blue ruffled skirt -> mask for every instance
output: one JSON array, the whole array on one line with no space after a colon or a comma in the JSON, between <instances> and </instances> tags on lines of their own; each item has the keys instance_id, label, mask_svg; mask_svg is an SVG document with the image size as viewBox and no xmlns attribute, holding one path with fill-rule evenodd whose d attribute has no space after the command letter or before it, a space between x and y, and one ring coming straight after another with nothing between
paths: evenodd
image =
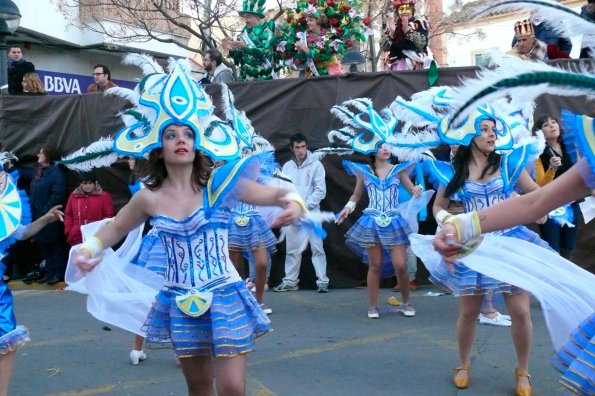
<instances>
[{"instance_id":1,"label":"blue ruffled skirt","mask_svg":"<svg viewBox=\"0 0 595 396\"><path fill-rule=\"evenodd\" d=\"M13 308L13 298L11 292L4 282L0 280L0 354L3 355L16 350L20 346L30 340L28 330L23 326L17 326ZM3 268L0 268L0 277L3 272Z\"/></svg>"},{"instance_id":2,"label":"blue ruffled skirt","mask_svg":"<svg viewBox=\"0 0 595 396\"><path fill-rule=\"evenodd\" d=\"M246 288L243 282L238 282L213 290L213 298L209 310L202 315L196 318L186 315L176 306L175 296L186 294L188 290L169 287L162 289L156 297L156 302L149 314L143 330L147 333L146 339L149 346L153 343L172 343L177 357L187 357L204 355L225 356L234 356L251 352L254 348L255 338L267 332L272 330L271 323L252 294Z\"/></svg>"},{"instance_id":3,"label":"blue ruffled skirt","mask_svg":"<svg viewBox=\"0 0 595 396\"><path fill-rule=\"evenodd\" d=\"M408 235L412 232L405 219L401 215L396 215L384 226L379 225L373 216L364 212L361 216L345 235L346 239L346 245L360 257L364 263L368 264L368 248L380 245L382 246L382 266L381 277L385 278L394 276L394 269L392 265L390 248L397 246L409 246L409 240Z\"/></svg>"},{"instance_id":4,"label":"blue ruffled skirt","mask_svg":"<svg viewBox=\"0 0 595 396\"><path fill-rule=\"evenodd\" d=\"M142 239L141 246L138 253L133 259L131 263L140 267L148 269L165 278L165 274L167 263L167 258L165 248L161 240L158 235L158 231L154 228L151 229Z\"/></svg>"},{"instance_id":5,"label":"blue ruffled skirt","mask_svg":"<svg viewBox=\"0 0 595 396\"><path fill-rule=\"evenodd\" d=\"M503 293L508 294L521 292L523 290L514 286L483 275L470 269L460 262L454 264L454 273L449 272L448 267L444 261L437 270L431 273L429 280L438 286L451 292L456 296L482 295L486 294ZM523 226L518 226L499 234L499 235L521 239L551 250L548 244L539 237L539 235Z\"/></svg>"},{"instance_id":6,"label":"blue ruffled skirt","mask_svg":"<svg viewBox=\"0 0 595 396\"><path fill-rule=\"evenodd\" d=\"M260 248L266 248L267 252L271 255L277 251L276 246L278 242L275 236L269 227L259 214L249 216L232 216L228 236L229 250L251 251Z\"/></svg>"},{"instance_id":7,"label":"blue ruffled skirt","mask_svg":"<svg viewBox=\"0 0 595 396\"><path fill-rule=\"evenodd\" d=\"M563 373L562 377L560 381L563 385L579 395L595 395L595 314L593 314L577 327L571 334L570 339L556 352L556 356L551 360L554 366Z\"/></svg>"}]
</instances>

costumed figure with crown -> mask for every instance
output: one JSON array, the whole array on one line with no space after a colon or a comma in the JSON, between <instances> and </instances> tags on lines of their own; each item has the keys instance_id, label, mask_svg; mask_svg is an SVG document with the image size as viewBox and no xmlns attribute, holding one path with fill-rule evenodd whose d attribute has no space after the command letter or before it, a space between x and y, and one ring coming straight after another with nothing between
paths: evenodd
<instances>
[{"instance_id":1,"label":"costumed figure with crown","mask_svg":"<svg viewBox=\"0 0 595 396\"><path fill-rule=\"evenodd\" d=\"M239 15L245 20L245 26L237 40L224 39L223 43L240 72L239 81L268 80L275 78L274 50L275 30L275 23L271 20L265 20L264 8L265 4L265 0L244 0Z\"/></svg>"},{"instance_id":2,"label":"costumed figure with crown","mask_svg":"<svg viewBox=\"0 0 595 396\"><path fill-rule=\"evenodd\" d=\"M506 101L477 107L464 121L449 126L450 115L435 103L441 99L448 104L447 89L434 88L428 98L434 97L434 101L428 103L423 94L416 94L410 102L398 97L392 105L393 111L404 120L424 126L429 137L435 131L434 142L459 146L454 158L452 168L434 163L427 164L435 167L434 176L440 186L433 208L437 223L442 226L452 215L447 210L450 199L455 198L462 202L465 213L490 206L511 198L516 189L528 192L539 188L524 169L527 162L534 160L543 148L543 142L533 141L513 148L514 138L508 123L519 110ZM517 395L527 395L531 393L528 371L531 330L531 320L529 314L529 296L527 292L517 287L472 270L460 262L454 264L452 268L436 254L430 258L427 250L433 249L426 243L422 249L413 235L412 246L415 254L421 258L431 274L430 281L460 297L460 311L457 326L460 360L460 364L455 370L453 381L456 388L463 389L469 387L471 350L477 318L485 295L503 294L512 319L512 328L518 361L516 369ZM550 248L537 234L524 227L514 227L494 234L523 240L546 249ZM515 128L524 129L524 136L531 136L524 122L515 122Z\"/></svg>"},{"instance_id":3,"label":"costumed figure with crown","mask_svg":"<svg viewBox=\"0 0 595 396\"><path fill-rule=\"evenodd\" d=\"M361 18L361 0L298 0L293 7L285 10L286 15L285 22L280 28L281 33L276 46L277 55L283 65L304 69L307 76L341 75L343 71L339 57L347 50L353 47L355 41L365 41L366 36L369 32L369 18Z\"/></svg>"},{"instance_id":4,"label":"costumed figure with crown","mask_svg":"<svg viewBox=\"0 0 595 396\"><path fill-rule=\"evenodd\" d=\"M409 244L408 236L413 229L417 230L417 215L426 205L434 191L424 192L420 185L414 185L408 174L411 163L391 164L391 149L386 142L395 132L398 121L387 108L378 114L369 99L361 98L347 101L332 108L331 112L346 125L342 128L329 132L330 142L341 141L349 145L347 153L354 151L371 157L372 165L347 161L342 161L347 173L356 176L356 185L353 193L343 210L339 213L337 222L341 223L352 213L365 190L369 199L369 205L346 234L346 244L368 264L367 284L369 299L368 318L373 319L379 318L378 293L380 278L396 275L400 286L404 304L400 312L407 317L415 317L415 310L410 302L409 281L406 264L406 251ZM403 205L398 205L401 185L414 197ZM329 147L328 152L334 153L334 149ZM339 153L347 151L343 148Z\"/></svg>"},{"instance_id":5,"label":"costumed figure with crown","mask_svg":"<svg viewBox=\"0 0 595 396\"><path fill-rule=\"evenodd\" d=\"M516 43L513 48L506 53L506 55L515 56L524 60L541 61L549 59L548 56L548 49L546 44L536 38L533 23L529 20L526 19L521 21L517 21L514 26L514 28Z\"/></svg>"},{"instance_id":6,"label":"costumed figure with crown","mask_svg":"<svg viewBox=\"0 0 595 396\"><path fill-rule=\"evenodd\" d=\"M413 70L428 67L431 59L428 59L428 25L424 18L420 18L414 19L415 11L415 4L413 0L392 0L392 6L388 8L389 15L386 15L386 27L382 43L382 49L385 53L384 56L383 67L385 71Z\"/></svg>"},{"instance_id":7,"label":"costumed figure with crown","mask_svg":"<svg viewBox=\"0 0 595 396\"><path fill-rule=\"evenodd\" d=\"M8 172L4 170L6 165L17 159L11 152L2 152L0 156L0 207L2 223L0 233L0 260L5 256L8 248L18 240L26 239L34 235L46 225L57 220L63 221L63 213L58 210L61 206L55 206L37 220L31 224L31 212L27 195L23 190L17 190L18 170ZM30 340L28 331L23 325L17 325L13 308L13 298L10 290L4 281L3 276L6 266L0 261L0 394L7 395L9 382L13 369L17 349Z\"/></svg>"},{"instance_id":8,"label":"costumed figure with crown","mask_svg":"<svg viewBox=\"0 0 595 396\"><path fill-rule=\"evenodd\" d=\"M122 89L113 91L126 96L135 106L122 112L125 127L114 139L114 151L121 155L148 156L147 173L143 175L146 188L137 192L112 221L87 238L82 245L73 247L68 273L69 279L82 281L89 278L99 284L89 284L86 293L104 298L102 306L105 310L102 320L146 336L147 342L171 342L182 367L190 394L206 394L212 392L214 386L222 393L244 394L245 390L245 355L253 350L256 337L271 330L271 324L258 303L246 288L229 257L228 230L232 210L240 200L250 204L283 207L271 226L282 226L292 223L305 213L303 199L287 191L258 184L253 180L259 175L260 165L256 157L240 158L239 145L229 125L214 115L214 106L200 84L193 80L189 73L190 68L182 62L172 62L169 75L161 72L158 65L142 56L135 56L146 75L134 91ZM167 266L160 286L148 291L142 302L135 292L116 299L117 293L104 294L103 286L112 287L110 277L124 279L125 271L110 247L132 231L141 227L148 218L157 231L166 251ZM130 284L141 281L142 267L125 282ZM214 170L209 158L229 162Z\"/></svg>"}]
</instances>

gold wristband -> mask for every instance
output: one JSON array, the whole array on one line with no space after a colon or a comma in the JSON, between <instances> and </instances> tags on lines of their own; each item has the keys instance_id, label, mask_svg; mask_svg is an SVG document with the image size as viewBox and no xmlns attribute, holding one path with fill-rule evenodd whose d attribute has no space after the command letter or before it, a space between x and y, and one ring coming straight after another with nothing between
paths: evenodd
<instances>
[{"instance_id":1,"label":"gold wristband","mask_svg":"<svg viewBox=\"0 0 595 396\"><path fill-rule=\"evenodd\" d=\"M101 240L97 237L93 236L83 243L79 250L80 251L84 250L88 252L92 258L99 256L104 249L104 246Z\"/></svg>"},{"instance_id":2,"label":"gold wristband","mask_svg":"<svg viewBox=\"0 0 595 396\"><path fill-rule=\"evenodd\" d=\"M308 213L308 210L303 199L298 193L294 192L289 192L291 193L288 193L283 197L294 202L298 204L301 208L303 213Z\"/></svg>"}]
</instances>

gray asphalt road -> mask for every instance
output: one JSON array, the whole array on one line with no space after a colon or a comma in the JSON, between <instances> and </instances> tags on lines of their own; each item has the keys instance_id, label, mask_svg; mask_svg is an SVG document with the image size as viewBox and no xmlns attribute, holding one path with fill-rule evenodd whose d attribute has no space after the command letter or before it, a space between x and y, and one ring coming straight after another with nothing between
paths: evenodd
<instances>
[{"instance_id":1,"label":"gray asphalt road","mask_svg":"<svg viewBox=\"0 0 595 396\"><path fill-rule=\"evenodd\" d=\"M424 293L435 289L425 287L412 294L418 314L415 318L406 318L397 314L384 313L378 321L366 318L366 289L331 290L329 294L318 294L311 290L282 293L266 292L266 301L275 310L271 317L275 331L258 339L257 350L248 357L248 395L432 395L513 395L515 357L509 329L479 325L473 356L471 384L467 390L456 391L451 384L452 369L457 365L457 350L454 335L454 325L457 313L457 300L452 296L428 297ZM84 295L61 291L26 290L15 292L18 321L29 328L33 340L19 350L9 395L85 396L90 395L185 395L186 390L182 374L176 364L171 350L148 350L148 359L137 366L132 366L128 359L133 336L116 328L108 331L102 329L106 324L97 321L86 312ZM531 360L531 371L535 395L568 395L557 382L558 374L550 365L551 346L538 303L532 302L534 336ZM380 291L383 299L395 294L389 288Z\"/></svg>"}]
</instances>

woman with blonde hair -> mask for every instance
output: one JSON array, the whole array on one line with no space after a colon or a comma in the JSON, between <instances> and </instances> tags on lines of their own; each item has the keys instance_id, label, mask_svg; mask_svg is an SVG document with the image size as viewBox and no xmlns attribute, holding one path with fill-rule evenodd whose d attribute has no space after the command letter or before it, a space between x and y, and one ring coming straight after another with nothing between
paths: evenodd
<instances>
[{"instance_id":1,"label":"woman with blonde hair","mask_svg":"<svg viewBox=\"0 0 595 396\"><path fill-rule=\"evenodd\" d=\"M45 95L47 94L41 81L38 74L34 72L29 72L31 73L26 73L23 77L22 86L23 84L23 93L31 95Z\"/></svg>"}]
</instances>

